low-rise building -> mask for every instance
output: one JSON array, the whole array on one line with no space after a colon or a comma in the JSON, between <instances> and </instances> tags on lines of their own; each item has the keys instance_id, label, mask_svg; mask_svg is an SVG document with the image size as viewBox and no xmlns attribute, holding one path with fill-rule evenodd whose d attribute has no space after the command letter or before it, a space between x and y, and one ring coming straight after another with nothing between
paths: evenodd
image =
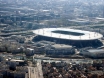
<instances>
[{"instance_id":1,"label":"low-rise building","mask_svg":"<svg viewBox=\"0 0 104 78\"><path fill-rule=\"evenodd\" d=\"M35 52L34 49L30 48L27 48L25 52L26 56L30 56L34 55Z\"/></svg>"},{"instance_id":2,"label":"low-rise building","mask_svg":"<svg viewBox=\"0 0 104 78\"><path fill-rule=\"evenodd\" d=\"M82 55L94 58L103 58L104 56L104 49L91 49L87 50L81 52Z\"/></svg>"},{"instance_id":3,"label":"low-rise building","mask_svg":"<svg viewBox=\"0 0 104 78\"><path fill-rule=\"evenodd\" d=\"M46 50L46 54L51 55L49 54L54 55L54 54L57 55L55 54L60 55L67 55L74 54L75 53L75 49L71 46L67 45L63 45L55 44L56 45L52 45L51 48L51 49Z\"/></svg>"}]
</instances>

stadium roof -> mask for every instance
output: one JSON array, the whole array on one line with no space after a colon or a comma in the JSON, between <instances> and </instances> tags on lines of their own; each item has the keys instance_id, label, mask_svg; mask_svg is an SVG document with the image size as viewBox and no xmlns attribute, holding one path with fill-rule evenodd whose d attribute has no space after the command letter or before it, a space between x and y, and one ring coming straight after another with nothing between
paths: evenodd
<instances>
[{"instance_id":1,"label":"stadium roof","mask_svg":"<svg viewBox=\"0 0 104 78\"><path fill-rule=\"evenodd\" d=\"M41 29L33 30L33 34L34 33L38 35L49 37L62 39L73 40L93 40L102 38L104 36L102 34L95 32L86 31L82 30L73 29L65 28L45 28ZM63 31L62 32L62 33L59 32ZM65 33L66 33L66 34L65 35Z\"/></svg>"}]
</instances>

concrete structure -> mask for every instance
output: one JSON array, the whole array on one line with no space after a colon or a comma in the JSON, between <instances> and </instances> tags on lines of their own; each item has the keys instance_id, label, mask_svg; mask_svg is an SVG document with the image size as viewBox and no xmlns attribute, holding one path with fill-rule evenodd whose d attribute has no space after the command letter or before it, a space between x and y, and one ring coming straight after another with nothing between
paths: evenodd
<instances>
[{"instance_id":1,"label":"concrete structure","mask_svg":"<svg viewBox=\"0 0 104 78\"><path fill-rule=\"evenodd\" d=\"M38 35L37 36L37 37L34 38L34 40L41 40L52 41L56 43L70 44L70 45L79 47L92 46L93 43L95 45L100 44L97 46L101 46L102 44L98 39L102 38L104 36L102 34L95 32L86 31L74 29L62 28L42 28L44 29L33 30L33 33Z\"/></svg>"},{"instance_id":2,"label":"concrete structure","mask_svg":"<svg viewBox=\"0 0 104 78\"><path fill-rule=\"evenodd\" d=\"M90 50L82 51L81 53L82 55L87 56L94 58L104 58L104 49L88 49Z\"/></svg>"},{"instance_id":3,"label":"concrete structure","mask_svg":"<svg viewBox=\"0 0 104 78\"><path fill-rule=\"evenodd\" d=\"M75 52L75 50L72 46L66 45L54 44L56 45L52 45L50 49L46 49L46 54L49 55L68 55L76 53Z\"/></svg>"},{"instance_id":4,"label":"concrete structure","mask_svg":"<svg viewBox=\"0 0 104 78\"><path fill-rule=\"evenodd\" d=\"M42 28L44 29L33 30L33 34L34 33L38 35L49 37L57 38L71 40L93 40L98 39L104 36L102 36L102 35L96 32L85 31L81 30L72 29L64 28Z\"/></svg>"},{"instance_id":5,"label":"concrete structure","mask_svg":"<svg viewBox=\"0 0 104 78\"><path fill-rule=\"evenodd\" d=\"M27 48L25 52L26 56L30 56L34 55L35 52L34 49L30 48Z\"/></svg>"}]
</instances>

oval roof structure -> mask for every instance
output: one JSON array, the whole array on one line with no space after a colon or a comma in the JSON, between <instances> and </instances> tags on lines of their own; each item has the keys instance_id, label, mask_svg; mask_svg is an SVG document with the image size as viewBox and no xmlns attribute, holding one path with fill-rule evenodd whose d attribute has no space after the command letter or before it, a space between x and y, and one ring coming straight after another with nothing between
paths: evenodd
<instances>
[{"instance_id":1,"label":"oval roof structure","mask_svg":"<svg viewBox=\"0 0 104 78\"><path fill-rule=\"evenodd\" d=\"M65 28L45 28L41 29L33 30L33 34L34 32L35 34L48 37L57 38L71 40L93 40L102 38L104 36L102 34L95 32L86 31L82 30L73 29Z\"/></svg>"}]
</instances>

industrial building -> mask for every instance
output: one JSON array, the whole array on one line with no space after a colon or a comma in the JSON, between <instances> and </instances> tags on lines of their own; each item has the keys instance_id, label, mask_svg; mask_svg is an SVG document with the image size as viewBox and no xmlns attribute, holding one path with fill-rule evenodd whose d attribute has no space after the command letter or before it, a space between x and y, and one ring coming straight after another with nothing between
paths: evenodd
<instances>
[{"instance_id":1,"label":"industrial building","mask_svg":"<svg viewBox=\"0 0 104 78\"><path fill-rule=\"evenodd\" d=\"M90 50L85 50L81 52L81 54L88 57L97 58L104 58L104 49L88 49Z\"/></svg>"},{"instance_id":2,"label":"industrial building","mask_svg":"<svg viewBox=\"0 0 104 78\"><path fill-rule=\"evenodd\" d=\"M46 49L46 54L49 55L70 55L75 53L75 49L71 46L67 45L53 44L55 45L52 45L50 49Z\"/></svg>"}]
</instances>

